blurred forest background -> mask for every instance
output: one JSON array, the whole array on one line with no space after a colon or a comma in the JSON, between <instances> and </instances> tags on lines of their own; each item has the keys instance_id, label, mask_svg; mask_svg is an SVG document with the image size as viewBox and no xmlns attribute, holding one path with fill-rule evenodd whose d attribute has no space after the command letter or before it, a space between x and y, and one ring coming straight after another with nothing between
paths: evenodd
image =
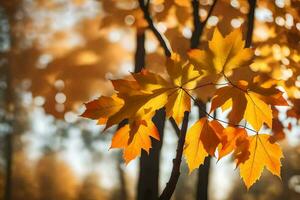
<instances>
[{"instance_id":1,"label":"blurred forest background","mask_svg":"<svg viewBox=\"0 0 300 200\"><path fill-rule=\"evenodd\" d=\"M93 122L79 117L84 109L83 103L99 96L112 94L112 86L108 80L123 77L134 71L138 41L144 38L144 46L146 54L146 67L153 71L164 73L164 51L151 31L146 31L147 24L136 0L0 0L0 163L0 199L25 200L73 200L136 199L139 186L139 159L126 166L123 162L121 151L109 150L113 129L101 134L102 129ZM284 81L284 87L292 100L291 104L296 109L281 117L286 118L283 124L278 124L280 130L277 134L284 149L285 157L283 162L282 181L267 173L247 194L230 157L217 163L215 159L210 159L209 176L209 200L250 200L255 199L268 200L285 199L300 200L300 131L299 127L300 109L300 62L300 0L258 0L256 5L253 44L259 65L252 66L255 71L260 70ZM184 54L190 47L189 42L192 35L192 8L189 1L179 0L152 0L150 6L151 14L156 27L168 40L172 50ZM249 6L247 0L200 0L199 13L202 21L207 20L201 39L203 43L210 38L213 28L218 26L225 35L235 28L245 29ZM170 165L174 156L177 137L167 121L159 161L159 185L163 188L170 173ZM173 197L177 200L197 199L199 191L199 179L201 175L195 172L188 176L187 166L183 163L181 176ZM192 118L197 119L197 111L193 112ZM293 123L293 129L288 125Z\"/></svg>"}]
</instances>

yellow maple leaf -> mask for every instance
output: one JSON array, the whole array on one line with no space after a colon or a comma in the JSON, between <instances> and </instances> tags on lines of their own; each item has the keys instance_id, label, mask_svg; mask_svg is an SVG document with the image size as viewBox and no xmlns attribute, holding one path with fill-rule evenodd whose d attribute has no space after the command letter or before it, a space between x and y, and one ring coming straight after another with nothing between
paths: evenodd
<instances>
[{"instance_id":1,"label":"yellow maple leaf","mask_svg":"<svg viewBox=\"0 0 300 200\"><path fill-rule=\"evenodd\" d=\"M169 75L169 79L171 84L170 86L176 89L170 92L168 96L168 102L166 105L166 111L167 117L173 117L178 124L180 124L183 118L185 111L190 111L191 105L191 101L190 97L188 93L190 89L194 88L196 86L197 82L203 75L197 70L195 70L193 65L187 62L182 60L178 54L172 54L171 59L168 59L167 64L167 71Z\"/></svg>"},{"instance_id":2,"label":"yellow maple leaf","mask_svg":"<svg viewBox=\"0 0 300 200\"><path fill-rule=\"evenodd\" d=\"M206 156L210 155L214 156L215 151L221 140L220 139L223 129L222 125L218 121L212 120L214 121L208 121L207 118L202 118L194 124L187 132L185 146L184 153L190 172L199 167L203 163Z\"/></svg>"},{"instance_id":3,"label":"yellow maple leaf","mask_svg":"<svg viewBox=\"0 0 300 200\"><path fill-rule=\"evenodd\" d=\"M128 141L128 146L123 146L124 150L124 157L127 161L140 154L141 149L149 150L149 146L151 146L151 142L149 139L145 139L147 135L151 134L152 126L148 126L152 124L151 120L157 110L165 107L166 111L167 117L172 117L176 120L177 124L180 124L183 118L185 111L190 111L191 105L191 100L189 92L188 94L189 89L194 87L202 75L199 71L194 69L194 66L187 61L181 59L181 57L177 54L172 54L171 58L168 59L166 67L169 77L166 79L159 75L143 69L140 73L132 73L132 79L111 80L116 92L115 98L121 101L123 104L112 110L107 109L103 109L106 105L109 107L117 103L112 98L106 100L109 102L97 102L101 104L90 104L85 113L84 116L94 119L99 119L105 117L107 120L105 129L119 123L124 119L128 119L128 127L118 131L117 138L124 137L129 132L128 138L123 139ZM144 141L150 141L144 144L138 144ZM113 149L117 145L112 145ZM110 113L103 116L106 112ZM96 115L91 115L91 113L98 114ZM146 133L141 134L142 130ZM101 111L101 115L98 113Z\"/></svg>"},{"instance_id":4,"label":"yellow maple leaf","mask_svg":"<svg viewBox=\"0 0 300 200\"><path fill-rule=\"evenodd\" d=\"M249 137L250 144L249 148L250 154L249 159L245 162L240 164L240 174L245 184L248 189L259 179L264 168L265 167L273 174L280 177L280 170L281 164L280 159L283 158L282 150L278 144L270 142L270 135L264 134L258 134Z\"/></svg>"},{"instance_id":5,"label":"yellow maple leaf","mask_svg":"<svg viewBox=\"0 0 300 200\"><path fill-rule=\"evenodd\" d=\"M146 115L149 119L154 115L155 111L165 106L166 108L167 117L173 117L179 125L182 120L185 111L190 111L191 104L191 100L187 91L188 90L196 85L197 80L202 77L199 71L194 69L194 66L187 62L182 60L178 54L172 54L171 58L167 60L167 70L169 77L168 81L159 75L145 70L139 73L132 74L138 86L138 92L133 93L129 91L127 93L127 88L131 90L134 84L130 82L127 83L122 80L122 87L118 84L114 83L115 89L118 93L118 96L124 100L124 106L116 113L109 118L106 126L107 128L114 124L116 124L126 118L139 119L145 118ZM126 86L126 84L130 84L130 86ZM121 91L117 90L121 88Z\"/></svg>"},{"instance_id":6,"label":"yellow maple leaf","mask_svg":"<svg viewBox=\"0 0 300 200\"><path fill-rule=\"evenodd\" d=\"M194 49L190 50L188 54L193 64L200 69L204 69L211 74L219 74L221 73L227 75L231 73L233 69L244 66L250 62L253 55L252 50L248 48L244 48L245 43L242 38L242 33L240 29L237 29L225 37L224 38L218 29L219 28L215 28L212 38L209 42L208 45L209 48L206 51L198 49Z\"/></svg>"}]
</instances>

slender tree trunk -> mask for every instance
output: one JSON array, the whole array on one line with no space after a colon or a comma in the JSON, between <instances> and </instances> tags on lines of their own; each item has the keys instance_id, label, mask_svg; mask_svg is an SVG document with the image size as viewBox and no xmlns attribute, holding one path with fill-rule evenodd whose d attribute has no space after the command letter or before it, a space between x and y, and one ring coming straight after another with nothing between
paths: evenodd
<instances>
[{"instance_id":1,"label":"slender tree trunk","mask_svg":"<svg viewBox=\"0 0 300 200\"><path fill-rule=\"evenodd\" d=\"M198 200L207 200L209 199L208 195L209 185L210 164L210 160L211 160L210 156L209 156L205 158L204 164L199 167L198 172L198 179L197 186L196 191L197 189L196 198ZM197 105L200 107L199 110L199 119L206 116L204 112L201 110L205 110L206 108L206 104L200 101L198 101L202 103L202 105Z\"/></svg>"},{"instance_id":2,"label":"slender tree trunk","mask_svg":"<svg viewBox=\"0 0 300 200\"><path fill-rule=\"evenodd\" d=\"M120 184L120 197L122 197L122 200L126 200L128 199L128 195L126 185L126 180L123 168L122 169L123 162L122 155L121 152L118 156L118 164L117 169L118 167L118 173Z\"/></svg>"},{"instance_id":3,"label":"slender tree trunk","mask_svg":"<svg viewBox=\"0 0 300 200\"><path fill-rule=\"evenodd\" d=\"M160 136L160 141L152 139L152 147L150 151L149 155L144 151L142 149L142 154L140 160L140 169L137 190L137 200L156 200L158 195L159 183L159 169L160 153L163 140L163 135L165 120L165 113L163 109L157 111L153 119L153 121L157 128L159 132ZM144 30L137 30L136 43L135 66L135 72L140 72L145 65L145 34Z\"/></svg>"},{"instance_id":4,"label":"slender tree trunk","mask_svg":"<svg viewBox=\"0 0 300 200\"><path fill-rule=\"evenodd\" d=\"M143 29L137 29L136 38L136 44L135 61L135 67L134 72L136 73L141 71L145 66L145 30Z\"/></svg>"},{"instance_id":5,"label":"slender tree trunk","mask_svg":"<svg viewBox=\"0 0 300 200\"><path fill-rule=\"evenodd\" d=\"M6 122L9 128L8 132L6 133L5 140L5 178L4 199L7 200L11 200L12 184L12 177L13 155L13 145L14 128L15 130L14 123L15 125L14 119L15 121L14 114L14 93L12 85L12 82L11 77L12 79L11 71L12 63L10 62L12 59L10 54L8 57L9 61L6 67L6 80L7 86L5 94L6 98L5 100L6 112L5 122Z\"/></svg>"},{"instance_id":6,"label":"slender tree trunk","mask_svg":"<svg viewBox=\"0 0 300 200\"><path fill-rule=\"evenodd\" d=\"M5 137L6 146L5 153L6 164L5 169L5 181L4 196L4 200L11 200L12 192L12 174L13 156L13 135L12 133L8 133Z\"/></svg>"},{"instance_id":7,"label":"slender tree trunk","mask_svg":"<svg viewBox=\"0 0 300 200\"><path fill-rule=\"evenodd\" d=\"M152 139L152 148L150 151L149 155L144 151L143 150L142 155L140 161L140 172L138 184L138 194L137 199L140 200L157 200L158 195L159 191L159 172L160 154L162 145L164 128L165 122L165 112L163 109L159 109L153 119L153 121L159 131L161 140L159 141Z\"/></svg>"},{"instance_id":8,"label":"slender tree trunk","mask_svg":"<svg viewBox=\"0 0 300 200\"><path fill-rule=\"evenodd\" d=\"M190 45L191 49L196 48L199 46L200 40L204 29L208 19L211 15L215 6L216 6L217 0L214 0L214 1L210 9L206 18L203 22L200 21L199 10L199 0L192 0L191 2L193 10L193 22L194 28L190 43ZM199 200L208 200L208 187L209 183L210 161L210 157L207 157L204 162L204 164L199 167L198 174L198 178L196 199ZM199 119L206 116L204 112L202 111L206 109L206 105L204 102L198 101L202 103L201 104L201 105L196 104L199 110Z\"/></svg>"},{"instance_id":9,"label":"slender tree trunk","mask_svg":"<svg viewBox=\"0 0 300 200\"><path fill-rule=\"evenodd\" d=\"M159 200L170 200L175 190L180 174L180 166L181 164L184 147L186 135L189 119L189 112L186 111L184 114L184 118L182 124L182 126L180 130L180 136L178 141L176 153L176 157L173 160L173 165L170 178L165 187L159 198Z\"/></svg>"},{"instance_id":10,"label":"slender tree trunk","mask_svg":"<svg viewBox=\"0 0 300 200\"><path fill-rule=\"evenodd\" d=\"M12 177L13 155L13 142L15 127L15 106L14 89L12 85L13 84L12 79L13 77L12 72L12 68L14 60L14 49L13 40L14 36L11 30L12 25L14 21L13 14L8 11L10 9L6 8L4 15L8 20L10 25L9 30L10 37L8 41L1 41L4 42L8 42L10 47L9 51L2 52L0 59L4 59L4 74L7 87L5 89L5 107L6 111L5 116L5 122L8 125L9 129L5 136L5 177L4 196L4 200L11 200L12 194Z\"/></svg>"},{"instance_id":11,"label":"slender tree trunk","mask_svg":"<svg viewBox=\"0 0 300 200\"><path fill-rule=\"evenodd\" d=\"M203 165L199 167L198 176L197 193L197 200L208 200L209 198L208 192L209 186L208 188L209 184L210 161L211 159L209 155L208 157L206 157Z\"/></svg>"},{"instance_id":12,"label":"slender tree trunk","mask_svg":"<svg viewBox=\"0 0 300 200\"><path fill-rule=\"evenodd\" d=\"M206 158L203 165L199 167L198 175L197 194L196 200L208 200L209 198L208 192L209 188L209 183L210 163L211 159L210 157L206 157ZM254 20L255 14L256 0L248 0L249 5L248 22L248 27L245 46L249 48L251 46L253 33L254 27ZM199 118L203 117L204 113L200 111L199 114ZM215 6L216 1L215 1L213 6ZM201 108L205 108L204 106Z\"/></svg>"}]
</instances>

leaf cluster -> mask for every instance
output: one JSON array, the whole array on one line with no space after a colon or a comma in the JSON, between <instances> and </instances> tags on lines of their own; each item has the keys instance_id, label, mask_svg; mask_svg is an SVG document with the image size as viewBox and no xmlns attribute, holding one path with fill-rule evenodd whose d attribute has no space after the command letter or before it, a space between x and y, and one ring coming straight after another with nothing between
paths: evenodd
<instances>
[{"instance_id":1,"label":"leaf cluster","mask_svg":"<svg viewBox=\"0 0 300 200\"><path fill-rule=\"evenodd\" d=\"M245 44L242 38L241 30L237 29L224 37L216 27L212 38L209 42L206 50L192 49L187 54L187 60L175 52L166 62L165 67L167 72L165 76L145 70L139 73L132 73L130 78L124 79L112 80L115 92L112 96L103 96L86 104L86 110L81 116L97 120L99 124L106 124L105 129L117 124L127 118L128 123L117 131L112 140L111 148L124 148L124 158L127 163L141 154L142 149L149 152L151 145L151 137L159 141L159 135L151 119L157 110L164 108L168 118L172 118L178 126L182 123L184 112L191 112L192 102L199 103L202 94L206 93L206 86L213 86L213 94L211 98L211 107L210 112L202 110L206 115L188 129L183 152L191 172L202 164L206 156L216 156L219 160L226 155L233 153L237 165L240 169L241 176L248 188L259 178L265 167L274 174L280 176L280 170L282 154L279 146L271 135L258 132L265 126L272 129L274 116L275 106L288 106L287 101L282 97L283 92L277 89L277 81L266 81L258 75L251 79L239 79L241 71L248 73L253 56L252 49L244 48ZM219 119L210 114L220 107L223 111L230 110L227 121Z\"/></svg>"}]
</instances>

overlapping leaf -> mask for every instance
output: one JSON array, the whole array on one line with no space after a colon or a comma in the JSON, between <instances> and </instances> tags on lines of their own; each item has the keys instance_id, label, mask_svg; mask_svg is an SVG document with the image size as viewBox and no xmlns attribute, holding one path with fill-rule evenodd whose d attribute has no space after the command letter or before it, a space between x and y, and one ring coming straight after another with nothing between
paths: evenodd
<instances>
[{"instance_id":1,"label":"overlapping leaf","mask_svg":"<svg viewBox=\"0 0 300 200\"><path fill-rule=\"evenodd\" d=\"M243 119L250 123L253 128L257 131L262 127L263 123L266 123L271 129L272 125L272 112L271 105L287 105L287 103L282 96L282 92L276 89L261 88L258 86L249 85L247 81L240 81L235 85L230 85L221 88L217 90L212 100L212 105L211 109L212 111L221 106L224 111L229 108L233 108L232 109L228 117L231 123L237 124Z\"/></svg>"},{"instance_id":2,"label":"overlapping leaf","mask_svg":"<svg viewBox=\"0 0 300 200\"><path fill-rule=\"evenodd\" d=\"M243 128L237 128L229 126L223 130L221 146L220 144L218 154L218 159L220 159L232 152L234 152L234 156L237 162L237 165L246 161L249 157L249 153L248 148L249 150L249 145L248 136L246 130Z\"/></svg>"},{"instance_id":3,"label":"overlapping leaf","mask_svg":"<svg viewBox=\"0 0 300 200\"><path fill-rule=\"evenodd\" d=\"M151 132L153 129L151 119L158 109L165 107L166 111L167 117L173 117L178 124L181 123L185 111L190 111L191 103L190 95L188 91L195 86L197 82L202 76L198 70L195 70L193 65L186 61L181 60L180 55L174 54L167 62L167 71L170 78L166 79L159 75L145 70L139 73L134 73L131 80L123 79L112 81L117 96L109 97L101 97L97 102L93 102L86 105L87 109L82 116L102 121L107 119L106 128L119 123L124 119L128 119L129 125L121 129L113 140L122 141L127 141L127 145L112 145L112 148L119 147L124 148L124 159L128 162L140 154L142 148L148 151L151 147L151 142L149 136L159 140L159 137L155 136ZM118 104L115 99L123 103ZM113 144L119 143L113 141Z\"/></svg>"},{"instance_id":4,"label":"overlapping leaf","mask_svg":"<svg viewBox=\"0 0 300 200\"><path fill-rule=\"evenodd\" d=\"M199 167L204 161L205 157L209 155L214 156L215 151L218 145L220 144L223 130L223 126L216 120L210 121L206 118L202 118L194 124L187 132L186 140L184 152L190 172Z\"/></svg>"},{"instance_id":5,"label":"overlapping leaf","mask_svg":"<svg viewBox=\"0 0 300 200\"><path fill-rule=\"evenodd\" d=\"M128 123L117 131L112 140L111 148L123 148L126 163L140 155L142 150L149 152L151 145L151 137L159 141L159 134L151 119L157 110L165 108L167 117L173 117L178 125L182 122L185 111L191 111L191 99L196 100L192 96L194 91L198 96L198 92L206 93L202 86L212 86L216 91L212 99L211 112L220 107L224 110L231 109L228 116L229 122L221 121L229 126L224 129L217 118L210 121L206 118L202 118L198 121L188 130L185 142L184 152L190 172L199 167L204 161L205 157L209 155L214 156L217 149L219 159L231 153L240 169L241 175L248 189L260 176L264 167L276 175L280 176L280 160L282 153L279 147L271 136L257 133L265 123L270 128L275 128L278 133L284 128L277 124L273 125L273 122L277 123L277 117L274 118L275 106L284 106L288 105L281 91L276 88L278 82L270 79L266 81L253 73L251 78L246 78L247 81L234 78L237 68L247 66L250 62L253 55L251 50L244 47L241 30L236 30L225 37L216 28L206 51L195 49L188 52L189 61L185 61L177 54L172 54L171 58L167 59L166 66L167 76L162 76L143 69L141 73L133 73L130 79L111 80L116 92L112 97L102 97L86 104L87 109L82 116L98 120L98 124L106 124L105 129L117 124L127 118ZM257 134L253 136L248 136L246 129L252 130L247 127L242 127L239 123L244 119L251 125ZM216 89L216 85L222 76L227 81L226 86ZM235 68L235 74L231 74Z\"/></svg>"}]
</instances>

